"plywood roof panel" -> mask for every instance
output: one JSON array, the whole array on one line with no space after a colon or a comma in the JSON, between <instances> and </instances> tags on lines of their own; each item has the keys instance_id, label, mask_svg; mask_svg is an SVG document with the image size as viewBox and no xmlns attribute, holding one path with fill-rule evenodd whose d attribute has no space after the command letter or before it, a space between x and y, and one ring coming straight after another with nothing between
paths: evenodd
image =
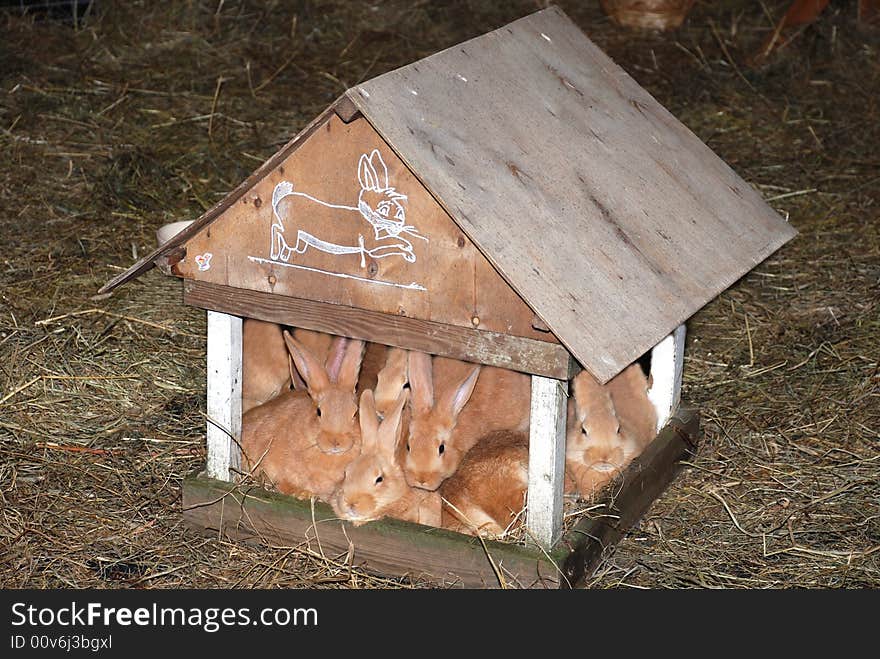
<instances>
[{"instance_id":1,"label":"plywood roof panel","mask_svg":"<svg viewBox=\"0 0 880 659\"><path fill-rule=\"evenodd\" d=\"M352 88L347 94L488 259L586 369L603 381L609 379L794 235L795 231L763 201L760 195L587 38L560 10L551 8Z\"/></svg>"}]
</instances>

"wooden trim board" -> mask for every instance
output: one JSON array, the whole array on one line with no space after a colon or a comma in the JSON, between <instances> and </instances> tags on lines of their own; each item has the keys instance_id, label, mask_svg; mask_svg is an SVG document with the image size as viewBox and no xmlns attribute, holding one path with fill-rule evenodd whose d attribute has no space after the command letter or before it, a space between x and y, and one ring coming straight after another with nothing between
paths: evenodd
<instances>
[{"instance_id":1,"label":"wooden trim board","mask_svg":"<svg viewBox=\"0 0 880 659\"><path fill-rule=\"evenodd\" d=\"M207 457L207 472L211 477L231 481L241 465L241 454L239 442L241 436L242 338L242 318L208 310L207 315Z\"/></svg>"},{"instance_id":2,"label":"wooden trim board","mask_svg":"<svg viewBox=\"0 0 880 659\"><path fill-rule=\"evenodd\" d=\"M563 518L566 433L566 411L569 382L533 376L531 380L531 400L530 411L528 481L526 516L526 526L531 541L546 549L553 547L561 535Z\"/></svg>"},{"instance_id":3,"label":"wooden trim board","mask_svg":"<svg viewBox=\"0 0 880 659\"><path fill-rule=\"evenodd\" d=\"M545 553L538 550L496 541L485 541L485 549L477 538L449 531L388 518L357 527L338 519L328 505L316 501L312 510L311 502L254 487L248 488L198 475L185 480L183 486L183 518L189 526L215 534L219 531L236 540L303 545L336 561L387 575L425 577L446 586L472 588L498 588L500 584L487 553L503 575L506 587L555 588L559 586L559 572L556 567L565 557L566 551Z\"/></svg>"},{"instance_id":4,"label":"wooden trim board","mask_svg":"<svg viewBox=\"0 0 880 659\"><path fill-rule=\"evenodd\" d=\"M319 302L191 280L184 280L184 302L196 307L360 339L490 365L561 380L569 380L579 369L567 350L559 344L541 341L369 311L333 304Z\"/></svg>"}]
</instances>

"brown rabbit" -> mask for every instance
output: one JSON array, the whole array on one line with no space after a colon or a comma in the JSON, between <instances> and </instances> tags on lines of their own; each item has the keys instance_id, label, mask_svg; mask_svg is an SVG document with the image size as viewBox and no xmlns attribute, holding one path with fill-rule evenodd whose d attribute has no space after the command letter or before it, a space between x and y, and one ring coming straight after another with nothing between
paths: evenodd
<instances>
[{"instance_id":1,"label":"brown rabbit","mask_svg":"<svg viewBox=\"0 0 880 659\"><path fill-rule=\"evenodd\" d=\"M432 358L424 353L410 351L408 376L412 393L411 410L412 414L406 446L405 472L409 485L435 491L444 480L454 473L465 453L483 436L496 430L509 430L524 432L528 431L530 408L530 379L527 375L499 368L478 365L441 357Z\"/></svg>"},{"instance_id":2,"label":"brown rabbit","mask_svg":"<svg viewBox=\"0 0 880 659\"><path fill-rule=\"evenodd\" d=\"M509 431L496 431L480 439L464 457L455 473L443 482L439 491L444 500L443 504L442 527L474 535L502 536L506 531L518 527L522 522L522 516L528 484L528 436L524 433Z\"/></svg>"},{"instance_id":3,"label":"brown rabbit","mask_svg":"<svg viewBox=\"0 0 880 659\"><path fill-rule=\"evenodd\" d=\"M290 370L294 371L293 354L301 361L309 392L289 390L266 403L251 410L242 417L241 443L244 467L256 476L264 476L281 492L302 497L314 495L327 502L342 480L346 466L357 456L359 444L359 432L348 404L354 399L353 386L362 345L342 339L335 342L328 357L328 365L339 369L335 383L323 365L319 364L304 346L300 345L285 331L284 338L291 352ZM339 450L346 443L349 450Z\"/></svg>"},{"instance_id":4,"label":"brown rabbit","mask_svg":"<svg viewBox=\"0 0 880 659\"><path fill-rule=\"evenodd\" d=\"M378 373L373 390L376 410L380 418L384 417L394 406L398 397L408 382L408 351L400 348L388 347L386 351L384 365ZM408 420L408 410L404 408L404 420ZM400 425L404 431L408 427L408 423Z\"/></svg>"},{"instance_id":5,"label":"brown rabbit","mask_svg":"<svg viewBox=\"0 0 880 659\"><path fill-rule=\"evenodd\" d=\"M390 412L407 383L408 357L408 351L397 347L383 346L381 357L383 361L381 367L370 380L361 379L358 387L364 386L359 391L369 389L373 391L376 413L381 421ZM408 437L408 432L411 414L409 406L405 406L402 415L400 426L401 437ZM405 442L398 443L399 459L402 465L405 456ZM375 364L370 366L375 369Z\"/></svg>"},{"instance_id":6,"label":"brown rabbit","mask_svg":"<svg viewBox=\"0 0 880 659\"><path fill-rule=\"evenodd\" d=\"M401 417L409 392L404 389L385 418L380 422L376 412L373 392L368 389L361 394L359 415L362 438L361 454L346 467L344 480L331 501L332 508L340 518L352 521L356 526L386 516L434 526L440 526L441 508L440 496L436 493L412 488L407 485L399 459L398 445L401 437L400 428Z\"/></svg>"},{"instance_id":7,"label":"brown rabbit","mask_svg":"<svg viewBox=\"0 0 880 659\"><path fill-rule=\"evenodd\" d=\"M242 332L242 414L270 400L289 388L291 384L291 376L288 364L288 352L283 337L281 325L273 323L247 318L243 321Z\"/></svg>"},{"instance_id":8,"label":"brown rabbit","mask_svg":"<svg viewBox=\"0 0 880 659\"><path fill-rule=\"evenodd\" d=\"M318 432L315 438L318 448L327 453L342 453L350 450L359 437L359 430L356 418L358 408L355 390L363 354L364 342L338 337L334 338L324 364L302 343L285 331L284 336L290 355L305 383L307 392L315 405L318 424Z\"/></svg>"},{"instance_id":9,"label":"brown rabbit","mask_svg":"<svg viewBox=\"0 0 880 659\"><path fill-rule=\"evenodd\" d=\"M367 343L358 382L358 393L368 389L373 390L377 412L380 418L394 405L401 391L407 383L407 350L399 348L376 343Z\"/></svg>"},{"instance_id":10,"label":"brown rabbit","mask_svg":"<svg viewBox=\"0 0 880 659\"><path fill-rule=\"evenodd\" d=\"M386 358L388 347L382 344L373 342L367 342L366 345L360 373L357 385L358 394L368 389L375 390L378 374L384 366Z\"/></svg>"},{"instance_id":11,"label":"brown rabbit","mask_svg":"<svg viewBox=\"0 0 880 659\"><path fill-rule=\"evenodd\" d=\"M356 448L343 453L325 453L318 448L315 439L319 431L315 404L306 392L290 390L262 405L252 409L242 417L242 448L243 466L255 476L263 476L280 492L304 498L314 495L326 502L342 480L345 468L357 455Z\"/></svg>"},{"instance_id":12,"label":"brown rabbit","mask_svg":"<svg viewBox=\"0 0 880 659\"><path fill-rule=\"evenodd\" d=\"M657 434L657 414L656 409L648 397L648 379L637 361L629 366L607 383L615 410L621 427L621 432L631 435L638 443L640 447L640 452L652 441Z\"/></svg>"},{"instance_id":13,"label":"brown rabbit","mask_svg":"<svg viewBox=\"0 0 880 659\"><path fill-rule=\"evenodd\" d=\"M621 432L621 423L616 413L608 385L602 385L585 369L572 380L572 396L569 400L566 441L566 491L588 496L592 495L608 483L627 466L632 458L641 451L640 444L630 432Z\"/></svg>"}]
</instances>

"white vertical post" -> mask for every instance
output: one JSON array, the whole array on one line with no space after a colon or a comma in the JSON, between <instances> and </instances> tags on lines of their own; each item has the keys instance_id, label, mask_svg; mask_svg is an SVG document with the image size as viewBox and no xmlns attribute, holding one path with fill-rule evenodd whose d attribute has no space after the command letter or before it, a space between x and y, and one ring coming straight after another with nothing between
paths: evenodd
<instances>
[{"instance_id":1,"label":"white vertical post","mask_svg":"<svg viewBox=\"0 0 880 659\"><path fill-rule=\"evenodd\" d=\"M648 392L648 397L654 405L657 414L658 432L666 423L679 406L682 378L685 336L686 330L685 324L681 324L675 330L652 349L651 356L651 367L652 385Z\"/></svg>"},{"instance_id":2,"label":"white vertical post","mask_svg":"<svg viewBox=\"0 0 880 659\"><path fill-rule=\"evenodd\" d=\"M563 494L565 461L566 413L568 382L532 375L531 384L530 434L526 526L531 539L546 550L550 549L561 536L563 516Z\"/></svg>"},{"instance_id":3,"label":"white vertical post","mask_svg":"<svg viewBox=\"0 0 880 659\"><path fill-rule=\"evenodd\" d=\"M239 470L241 461L239 445L241 425L242 338L242 321L240 317L212 311L207 311L207 460L206 473L208 477L228 481L233 480L234 475L230 470Z\"/></svg>"}]
</instances>

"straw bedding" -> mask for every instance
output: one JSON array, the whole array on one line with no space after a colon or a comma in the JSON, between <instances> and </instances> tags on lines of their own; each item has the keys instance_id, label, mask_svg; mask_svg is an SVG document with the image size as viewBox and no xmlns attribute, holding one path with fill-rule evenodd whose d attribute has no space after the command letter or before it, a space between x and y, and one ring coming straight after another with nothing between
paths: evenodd
<instances>
[{"instance_id":1,"label":"straw bedding","mask_svg":"<svg viewBox=\"0 0 880 659\"><path fill-rule=\"evenodd\" d=\"M94 1L84 16L23 14L16 8L0 10L0 215L4 246L0 264L0 583L7 587L425 587L430 582L379 578L303 547L250 546L198 535L181 525L180 482L204 463L205 313L182 305L179 282L154 270L104 299L93 298L99 286L154 246L154 229L170 221L194 218L210 207L349 86L539 9L536 2L245 2L194 0L183 3ZM561 7L610 55L790 219L800 235L689 320L683 396L702 411L705 436L693 461L589 580L589 587L699 588L880 587L880 176L880 30L856 29L854 3L836 3L757 69L748 65L787 3L730 1L697 3L681 29L665 34L626 31L610 22L596 3L559 2Z\"/></svg>"}]
</instances>

